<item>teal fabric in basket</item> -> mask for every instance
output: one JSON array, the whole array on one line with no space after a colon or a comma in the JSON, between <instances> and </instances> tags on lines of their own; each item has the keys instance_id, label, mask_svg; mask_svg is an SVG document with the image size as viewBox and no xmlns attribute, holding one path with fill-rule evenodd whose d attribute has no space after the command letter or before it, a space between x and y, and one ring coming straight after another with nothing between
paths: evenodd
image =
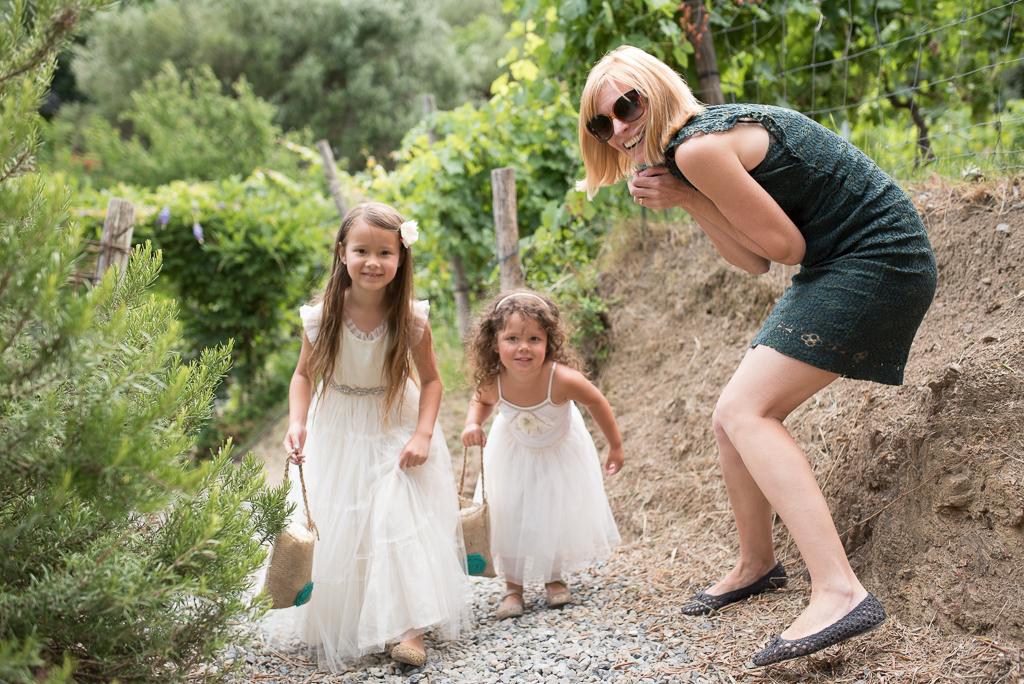
<instances>
[{"instance_id":1,"label":"teal fabric in basket","mask_svg":"<svg viewBox=\"0 0 1024 684\"><path fill-rule=\"evenodd\" d=\"M300 606L306 603L310 600L314 583L310 581L297 593L293 606Z\"/></svg>"},{"instance_id":2,"label":"teal fabric in basket","mask_svg":"<svg viewBox=\"0 0 1024 684\"><path fill-rule=\"evenodd\" d=\"M467 554L467 567L469 575L482 575L485 571L487 567L486 559L478 553Z\"/></svg>"}]
</instances>

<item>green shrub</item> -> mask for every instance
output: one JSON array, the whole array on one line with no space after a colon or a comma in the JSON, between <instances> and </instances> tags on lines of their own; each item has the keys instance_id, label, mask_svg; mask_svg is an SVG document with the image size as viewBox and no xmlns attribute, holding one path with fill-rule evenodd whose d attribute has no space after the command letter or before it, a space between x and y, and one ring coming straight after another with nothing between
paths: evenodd
<instances>
[{"instance_id":1,"label":"green shrub","mask_svg":"<svg viewBox=\"0 0 1024 684\"><path fill-rule=\"evenodd\" d=\"M112 681L183 681L225 645L245 637L238 623L258 615L266 605L248 598L251 574L264 558L263 544L285 525L285 489L269 490L263 486L260 464L251 457L235 465L227 448L201 466L189 458L197 435L211 414L213 394L229 363L230 345L208 349L186 364L175 351L181 344L175 305L151 292L162 262L149 246L136 248L123 274L112 268L94 288L69 284L82 251L81 228L68 216L68 191L57 181L26 173L39 120L35 113L52 73L52 56L77 18L98 3L15 2L0 19L0 132L0 430L0 611L0 682Z\"/></svg>"},{"instance_id":2,"label":"green shrub","mask_svg":"<svg viewBox=\"0 0 1024 684\"><path fill-rule=\"evenodd\" d=\"M230 435L242 440L254 420L287 396L287 381L297 356L297 309L319 283L328 264L337 217L335 207L324 197L272 171L259 171L248 179L191 184L179 181L149 191L128 186L113 187L109 192L134 202L137 208L136 241L147 240L161 250L164 266L160 289L178 302L186 345L182 352L190 359L202 349L233 341L233 363L213 434L205 435L203 444ZM75 202L91 209L92 231L100 231L105 195L82 193Z\"/></svg>"},{"instance_id":3,"label":"green shrub","mask_svg":"<svg viewBox=\"0 0 1024 684\"><path fill-rule=\"evenodd\" d=\"M450 257L459 254L471 289L471 300L488 296L498 288L498 266L495 254L491 170L508 165L515 169L521 258L528 285L552 291L565 308L576 331L575 341L592 366L598 364L606 346L604 307L596 292L596 262L604 235L616 218L636 211L623 187L606 190L592 203L573 187L582 174L576 138L576 114L569 91L554 80L539 78L533 55L539 41L521 22L513 27L512 37L521 40L524 48L511 50L506 59L507 72L494 82L494 96L484 105L465 105L450 112L442 112L408 133L397 156L400 164L390 173L378 168L371 169L370 191L421 222L423 239L418 246L418 289L431 298L450 304L453 284Z\"/></svg>"},{"instance_id":4,"label":"green shrub","mask_svg":"<svg viewBox=\"0 0 1024 684\"><path fill-rule=\"evenodd\" d=\"M233 96L222 93L220 83L208 66L203 66L182 77L171 63L166 63L157 75L131 94L126 109L119 114L117 128L88 106L73 105L61 109L50 127L49 138L54 151L43 160L52 168L63 169L82 176L98 187L124 182L151 187L179 179L206 180L248 175L255 168L282 157L276 153L275 142L280 132L272 122L276 112L272 106L253 95L251 86L242 78L233 85Z\"/></svg>"},{"instance_id":5,"label":"green shrub","mask_svg":"<svg viewBox=\"0 0 1024 684\"><path fill-rule=\"evenodd\" d=\"M447 297L451 287L450 254L459 253L469 282L479 294L496 271L491 170L509 165L516 169L517 209L520 235L527 236L535 230L550 207L559 205L574 182L578 164L571 135L574 125L568 93L555 84L518 82L502 86L500 93L483 105L464 105L454 110L436 114L429 122L410 131L397 155L399 164L391 174L378 167L371 169L371 194L392 204L423 225L422 245L418 245L419 265L426 269L426 277L416 283L433 297ZM431 127L435 141L428 136L427 126Z\"/></svg>"}]
</instances>

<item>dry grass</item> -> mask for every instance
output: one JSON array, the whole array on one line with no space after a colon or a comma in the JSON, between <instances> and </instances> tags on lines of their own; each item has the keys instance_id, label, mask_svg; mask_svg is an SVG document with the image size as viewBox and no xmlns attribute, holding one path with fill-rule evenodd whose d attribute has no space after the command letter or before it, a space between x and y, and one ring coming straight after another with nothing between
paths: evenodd
<instances>
[{"instance_id":1,"label":"dry grass","mask_svg":"<svg viewBox=\"0 0 1024 684\"><path fill-rule=\"evenodd\" d=\"M924 212L940 263L940 290L907 370L908 383L898 390L840 379L789 417L787 427L807 453L859 574L888 607L891 619L877 632L810 657L761 670L747 670L748 657L799 615L810 591L794 544L783 526L776 525L776 551L793 578L787 591L736 605L709 619L682 617L672 609L725 573L736 559L735 531L720 477L710 419L711 408L761 319L796 269L786 267L757 280L729 273L694 229L672 222L625 225L610 238L603 282L611 303L615 350L600 379L618 413L627 444L627 468L608 487L621 528L632 541L606 570L610 585L622 585L618 602L654 617L650 629L693 656L693 669L709 681L920 682L966 681L1019 682L1024 674L1020 644L1007 635L1019 633L1020 592L1012 591L1023 568L1020 536L1022 492L1009 484L1024 481L1020 416L1024 401L1020 331L1024 321L1024 285L1016 272L1024 233L1024 200L1020 181L1006 180L978 187L934 182L910 190ZM972 484L964 505L948 505L947 482L962 472ZM683 672L665 672L667 681L689 681Z\"/></svg>"},{"instance_id":2,"label":"dry grass","mask_svg":"<svg viewBox=\"0 0 1024 684\"><path fill-rule=\"evenodd\" d=\"M660 671L668 681L691 681L695 673L708 682L845 682L865 683L1000 682L1018 684L1024 676L1024 653L1019 649L985 637L949 634L933 626L908 624L892 616L882 627L871 634L803 658L764 668L750 667L748 658L781 630L801 611L810 588L802 577L792 578L787 589L732 605L712 617L691 617L678 614L676 607L704 585L692 580L689 565L657 543L651 540L626 546L602 571L617 586L614 604L642 615L648 637L658 639L672 650L690 653L692 662L682 667L664 667ZM712 542L710 533L703 539L686 538L692 544ZM721 561L730 560L728 554L716 554Z\"/></svg>"}]
</instances>

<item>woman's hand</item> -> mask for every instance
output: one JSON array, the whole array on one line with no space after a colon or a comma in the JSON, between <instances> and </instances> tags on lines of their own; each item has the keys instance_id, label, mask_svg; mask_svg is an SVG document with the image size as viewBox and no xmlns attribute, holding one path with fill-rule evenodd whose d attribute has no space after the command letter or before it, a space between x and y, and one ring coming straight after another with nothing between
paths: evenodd
<instances>
[{"instance_id":1,"label":"woman's hand","mask_svg":"<svg viewBox=\"0 0 1024 684\"><path fill-rule=\"evenodd\" d=\"M686 208L692 195L696 191L671 174L665 166L654 166L646 168L639 172L628 181L628 188L636 203L651 209L663 209L677 207Z\"/></svg>"},{"instance_id":2,"label":"woman's hand","mask_svg":"<svg viewBox=\"0 0 1024 684\"><path fill-rule=\"evenodd\" d=\"M303 451L307 433L305 425L301 423L291 423L284 439L283 444L290 460L296 464L300 464L304 462L305 458Z\"/></svg>"},{"instance_id":3,"label":"woman's hand","mask_svg":"<svg viewBox=\"0 0 1024 684\"><path fill-rule=\"evenodd\" d=\"M418 433L415 433L402 450L399 462L399 468L404 469L420 466L426 462L428 457L431 436Z\"/></svg>"},{"instance_id":4,"label":"woman's hand","mask_svg":"<svg viewBox=\"0 0 1024 684\"><path fill-rule=\"evenodd\" d=\"M486 434L482 429L480 425L476 423L470 423L465 426L461 438L462 444L466 447L478 446L483 448L486 444Z\"/></svg>"},{"instance_id":5,"label":"woman's hand","mask_svg":"<svg viewBox=\"0 0 1024 684\"><path fill-rule=\"evenodd\" d=\"M608 475L613 475L619 472L622 468L624 461L624 454L622 446L615 448L610 448L608 454L605 465L605 470Z\"/></svg>"}]
</instances>

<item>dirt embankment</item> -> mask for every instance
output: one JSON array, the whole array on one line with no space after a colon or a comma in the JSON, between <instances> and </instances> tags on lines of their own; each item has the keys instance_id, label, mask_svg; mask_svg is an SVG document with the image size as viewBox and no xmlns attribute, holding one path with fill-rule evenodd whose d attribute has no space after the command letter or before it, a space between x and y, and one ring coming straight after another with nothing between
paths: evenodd
<instances>
[{"instance_id":1,"label":"dirt embankment","mask_svg":"<svg viewBox=\"0 0 1024 684\"><path fill-rule=\"evenodd\" d=\"M1024 182L1003 181L986 185L927 184L911 192L926 221L939 265L938 293L913 346L904 386L898 388L840 379L798 410L787 423L815 467L856 570L898 620L957 633L984 634L1024 647L1024 464ZM652 225L615 234L602 287L610 305L614 350L599 379L617 411L631 458L623 474L607 483L621 528L635 542L663 551L679 591L715 577L730 567L735 553L734 527L720 476L710 419L715 400L794 269L784 269L755 279L725 264L696 230L684 225ZM801 570L793 543L779 523L776 534L782 556L796 574Z\"/></svg>"}]
</instances>

